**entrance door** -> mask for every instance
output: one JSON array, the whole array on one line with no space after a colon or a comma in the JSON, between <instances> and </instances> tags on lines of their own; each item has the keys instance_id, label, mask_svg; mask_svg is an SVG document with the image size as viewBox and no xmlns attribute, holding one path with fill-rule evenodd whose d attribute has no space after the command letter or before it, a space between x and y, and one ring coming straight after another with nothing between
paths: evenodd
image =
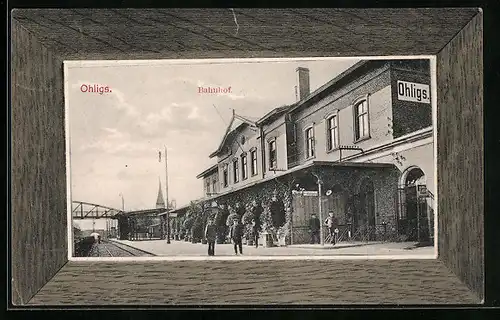
<instances>
[{"instance_id":1,"label":"entrance door","mask_svg":"<svg viewBox=\"0 0 500 320\"><path fill-rule=\"evenodd\" d=\"M408 241L418 241L418 212L417 201L416 186L406 186L404 190L405 194L406 203L405 204L406 208L407 230Z\"/></svg>"},{"instance_id":2,"label":"entrance door","mask_svg":"<svg viewBox=\"0 0 500 320\"><path fill-rule=\"evenodd\" d=\"M292 192L292 204L293 208L292 219L292 244L308 244L311 240L311 236L309 232L309 221L313 212L319 219L319 209L317 192L306 191L302 192Z\"/></svg>"},{"instance_id":3,"label":"entrance door","mask_svg":"<svg viewBox=\"0 0 500 320\"><path fill-rule=\"evenodd\" d=\"M365 179L361 185L359 194L355 198L355 203L357 203L357 207L356 212L354 219L355 228L355 232L360 235L361 238L371 241L375 240L376 233L375 226L376 228L375 212L374 189L373 183L370 179Z\"/></svg>"},{"instance_id":4,"label":"entrance door","mask_svg":"<svg viewBox=\"0 0 500 320\"><path fill-rule=\"evenodd\" d=\"M404 199L402 208L405 212L405 215L400 214L402 217L401 223L406 225L406 230L407 241L413 241L424 242L429 241L430 237L429 222L429 207L426 198L418 197L417 188L420 186L425 185L425 176L423 171L419 168L415 167L408 172L404 181L403 191Z\"/></svg>"}]
</instances>

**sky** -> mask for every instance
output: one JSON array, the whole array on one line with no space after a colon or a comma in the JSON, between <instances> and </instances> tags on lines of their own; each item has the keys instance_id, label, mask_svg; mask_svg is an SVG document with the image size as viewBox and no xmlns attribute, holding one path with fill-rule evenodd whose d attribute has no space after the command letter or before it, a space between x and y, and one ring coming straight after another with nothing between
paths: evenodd
<instances>
[{"instance_id":1,"label":"sky","mask_svg":"<svg viewBox=\"0 0 500 320\"><path fill-rule=\"evenodd\" d=\"M274 108L295 102L296 67L309 67L311 92L360 60L352 59L299 61L289 59L277 62L248 61L216 62L207 60L203 63L171 64L168 60L152 62L148 64L118 64L111 62L98 65L69 65L66 75L67 106L70 146L70 173L71 197L73 201L84 201L121 209L122 203L120 194L123 194L125 210L154 209L160 180L165 198L165 166L163 154L166 146L168 155L168 199L176 201L178 207L203 196L203 183L195 176L217 162L215 158L210 160L209 155L217 148L229 123L233 108L237 114L259 118ZM199 87L231 87L231 93L205 94L197 92ZM101 94L81 91L81 85L109 87L111 92ZM162 152L162 162L159 162L158 151Z\"/></svg>"}]
</instances>

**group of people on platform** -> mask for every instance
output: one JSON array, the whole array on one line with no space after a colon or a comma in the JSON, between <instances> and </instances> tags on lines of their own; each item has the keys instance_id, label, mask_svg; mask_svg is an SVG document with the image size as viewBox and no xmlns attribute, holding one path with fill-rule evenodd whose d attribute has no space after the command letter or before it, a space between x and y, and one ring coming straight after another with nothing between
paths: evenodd
<instances>
[{"instance_id":1,"label":"group of people on platform","mask_svg":"<svg viewBox=\"0 0 500 320\"><path fill-rule=\"evenodd\" d=\"M242 241L244 234L244 225L237 218L233 220L233 223L230 227L229 232L229 236L234 247L235 255L243 254L243 248ZM209 218L204 232L204 236L207 241L208 247L208 256L215 256L215 245L217 238L217 227L213 220ZM253 219L252 224L252 235L256 249L259 245L258 241L260 228L259 223L257 219Z\"/></svg>"},{"instance_id":2,"label":"group of people on platform","mask_svg":"<svg viewBox=\"0 0 500 320\"><path fill-rule=\"evenodd\" d=\"M243 255L243 250L242 239L244 235L244 226L239 219L234 219L229 231L229 236L234 247L235 255ZM208 247L208 256L215 256L215 245L217 238L217 227L212 219L209 219L204 232L204 236L207 241ZM328 229L330 243L335 245L336 241L336 233L338 233L338 219L335 217L333 212L329 212L328 216L324 222ZM321 226L320 221L316 214L312 214L310 220L310 224L311 244L320 243L320 230ZM252 233L255 246L257 249L259 245L259 222L253 219L252 224Z\"/></svg>"},{"instance_id":3,"label":"group of people on platform","mask_svg":"<svg viewBox=\"0 0 500 320\"><path fill-rule=\"evenodd\" d=\"M324 223L327 227L329 232L328 236L331 244L335 245L336 241L336 234L338 231L338 219L334 215L334 213L330 211L327 218L325 219ZM309 223L310 229L311 240L311 244L320 243L320 232L321 226L319 218L313 213L311 216Z\"/></svg>"}]
</instances>

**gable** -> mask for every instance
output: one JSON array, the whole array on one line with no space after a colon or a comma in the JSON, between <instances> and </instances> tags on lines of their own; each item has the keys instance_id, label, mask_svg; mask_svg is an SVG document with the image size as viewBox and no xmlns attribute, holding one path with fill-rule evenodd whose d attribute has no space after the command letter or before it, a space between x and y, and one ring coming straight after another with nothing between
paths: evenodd
<instances>
[{"instance_id":1,"label":"gable","mask_svg":"<svg viewBox=\"0 0 500 320\"><path fill-rule=\"evenodd\" d=\"M233 116L220 143L218 148L210 156L210 158L214 157L222 152L227 145L234 141L234 137L245 128L251 126L255 127L255 123L243 117L235 115L233 111Z\"/></svg>"}]
</instances>

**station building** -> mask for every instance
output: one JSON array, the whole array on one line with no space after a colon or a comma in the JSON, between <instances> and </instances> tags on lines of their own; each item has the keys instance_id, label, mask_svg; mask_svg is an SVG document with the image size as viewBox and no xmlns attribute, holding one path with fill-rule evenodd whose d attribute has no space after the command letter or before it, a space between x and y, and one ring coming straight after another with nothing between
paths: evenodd
<instances>
[{"instance_id":1,"label":"station building","mask_svg":"<svg viewBox=\"0 0 500 320\"><path fill-rule=\"evenodd\" d=\"M277 108L257 119L233 113L230 123L217 148L208 156L216 160L214 165L199 174L197 178L202 179L205 197L197 202L216 203L221 210L232 211L257 203L270 218L265 228L272 233L281 233L286 244L309 243L309 218L313 212L323 220L331 210L340 222L339 238L359 240L384 240L432 242L434 233L434 195L435 191L433 123L431 97L431 81L429 60L365 60L357 63L313 92L309 88L309 69L297 67L297 102Z\"/></svg>"}]
</instances>

